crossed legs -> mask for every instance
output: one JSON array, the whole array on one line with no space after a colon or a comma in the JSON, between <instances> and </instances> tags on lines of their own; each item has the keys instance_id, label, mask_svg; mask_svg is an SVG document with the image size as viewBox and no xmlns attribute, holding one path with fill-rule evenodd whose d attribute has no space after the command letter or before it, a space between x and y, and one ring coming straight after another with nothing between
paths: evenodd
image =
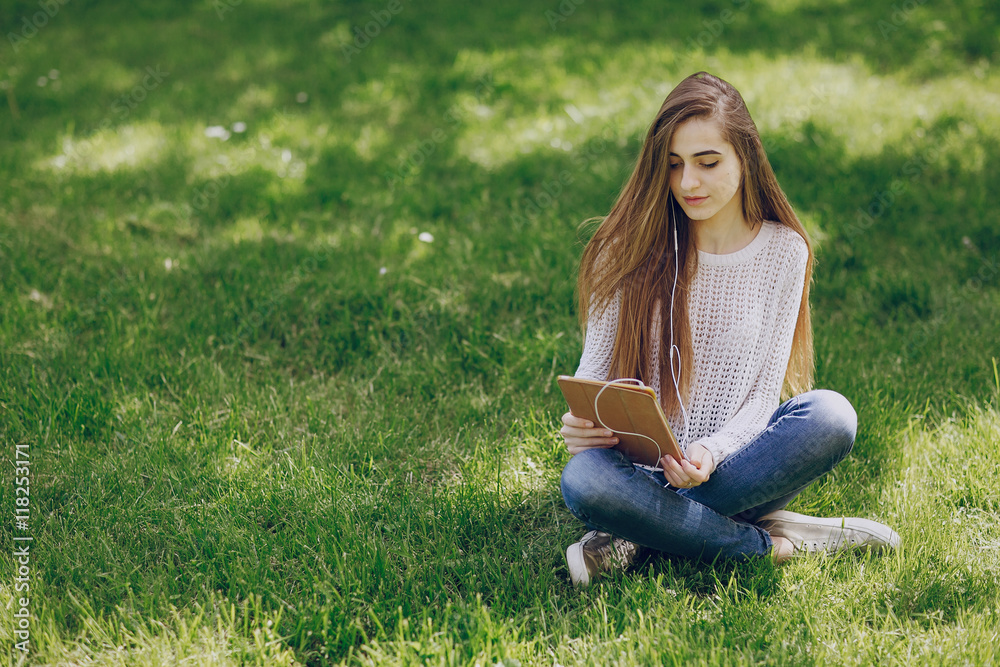
<instances>
[{"instance_id":1,"label":"crossed legs","mask_svg":"<svg viewBox=\"0 0 1000 667\"><path fill-rule=\"evenodd\" d=\"M560 483L564 499L570 511L592 529L605 532L662 552L709 560L719 557L741 559L770 553L775 540L753 521L785 506L808 485L828 471L849 453L855 438L858 416L845 397L830 390L815 390L790 398L775 411L764 431L744 447L724 460L706 483L686 490L667 486L663 474L636 467L617 450L597 448L578 453L565 466Z\"/></svg>"}]
</instances>

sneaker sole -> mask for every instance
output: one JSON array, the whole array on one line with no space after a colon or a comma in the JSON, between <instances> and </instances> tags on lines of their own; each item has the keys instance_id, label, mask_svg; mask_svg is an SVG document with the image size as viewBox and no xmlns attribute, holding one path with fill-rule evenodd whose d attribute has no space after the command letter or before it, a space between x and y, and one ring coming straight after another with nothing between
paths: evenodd
<instances>
[{"instance_id":1,"label":"sneaker sole","mask_svg":"<svg viewBox=\"0 0 1000 667\"><path fill-rule=\"evenodd\" d=\"M579 542L571 545L567 548L566 554L566 558L571 580L574 586L588 587L590 582L590 576L584 560L583 551L583 544Z\"/></svg>"},{"instance_id":2,"label":"sneaker sole","mask_svg":"<svg viewBox=\"0 0 1000 667\"><path fill-rule=\"evenodd\" d=\"M781 533L788 532L808 542L821 541L831 534L831 529L841 529L866 536L870 539L853 546L875 550L886 549L896 549L900 543L900 536L889 527L872 520L860 518L819 518L786 511L776 511L760 519L757 523L769 531L776 529L779 536L785 537Z\"/></svg>"}]
</instances>

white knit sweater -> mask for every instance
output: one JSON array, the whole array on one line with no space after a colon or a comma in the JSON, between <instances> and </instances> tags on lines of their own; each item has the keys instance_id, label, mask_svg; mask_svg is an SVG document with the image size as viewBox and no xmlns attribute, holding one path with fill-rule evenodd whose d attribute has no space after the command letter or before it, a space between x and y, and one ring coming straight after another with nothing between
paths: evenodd
<instances>
[{"instance_id":1,"label":"white knit sweater","mask_svg":"<svg viewBox=\"0 0 1000 667\"><path fill-rule=\"evenodd\" d=\"M778 407L803 289L808 250L805 241L793 230L776 222L765 222L752 242L736 253L714 254L698 251L698 268L690 287L689 316L693 342L694 372L690 401L685 404L688 420L688 436L685 441L684 417L669 417L670 426L683 447L696 441L712 452L716 465L764 431L771 416ZM606 381L610 372L612 351L618 327L621 289L612 303L600 313L593 306L589 315L582 357L575 376ZM648 383L660 397L661 381L658 364L659 342L669 347L669 328L664 336L661 322L669 322L669 302L663 305L663 318L655 304L652 308L651 328L653 377ZM674 391L673 380L669 376L664 380L668 391Z\"/></svg>"}]
</instances>

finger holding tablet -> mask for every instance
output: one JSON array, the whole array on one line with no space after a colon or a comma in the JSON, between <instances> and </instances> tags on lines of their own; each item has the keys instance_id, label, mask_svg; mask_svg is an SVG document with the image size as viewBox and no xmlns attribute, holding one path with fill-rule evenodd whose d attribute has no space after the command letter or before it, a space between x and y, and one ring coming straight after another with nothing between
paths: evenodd
<instances>
[{"instance_id":1,"label":"finger holding tablet","mask_svg":"<svg viewBox=\"0 0 1000 667\"><path fill-rule=\"evenodd\" d=\"M564 439L569 452L574 455L582 451L596 447L603 448L609 448L618 444L618 439L611 431L595 426L591 421L568 412L563 415L562 420L564 425L560 431Z\"/></svg>"}]
</instances>

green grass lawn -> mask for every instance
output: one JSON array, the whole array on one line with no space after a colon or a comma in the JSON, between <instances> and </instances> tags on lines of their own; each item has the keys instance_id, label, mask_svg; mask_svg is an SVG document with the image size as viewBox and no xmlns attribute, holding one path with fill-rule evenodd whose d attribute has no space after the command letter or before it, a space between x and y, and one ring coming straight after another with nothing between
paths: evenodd
<instances>
[{"instance_id":1,"label":"green grass lawn","mask_svg":"<svg viewBox=\"0 0 1000 667\"><path fill-rule=\"evenodd\" d=\"M1000 595L1000 378L1000 212L996 204L1000 155L1000 15L988 2L728 0L706 3L446 3L229 0L43 3L11 0L0 7L0 434L3 448L2 653L6 664L215 665L926 664L997 665ZM743 91L783 187L815 240L814 314L818 385L846 394L859 412L859 434L850 458L795 500L790 510L881 519L901 533L904 547L893 555L709 565L658 557L582 592L570 587L562 552L585 531L563 506L557 479L568 457L557 431L564 406L554 377L574 371L583 346L572 295L586 218L607 213L632 166L645 130L669 89L698 68L720 75ZM30 543L30 652L17 651L17 547ZM28 527L15 525L16 487L30 488ZM28 482L18 481L15 460L30 458Z\"/></svg>"}]
</instances>

